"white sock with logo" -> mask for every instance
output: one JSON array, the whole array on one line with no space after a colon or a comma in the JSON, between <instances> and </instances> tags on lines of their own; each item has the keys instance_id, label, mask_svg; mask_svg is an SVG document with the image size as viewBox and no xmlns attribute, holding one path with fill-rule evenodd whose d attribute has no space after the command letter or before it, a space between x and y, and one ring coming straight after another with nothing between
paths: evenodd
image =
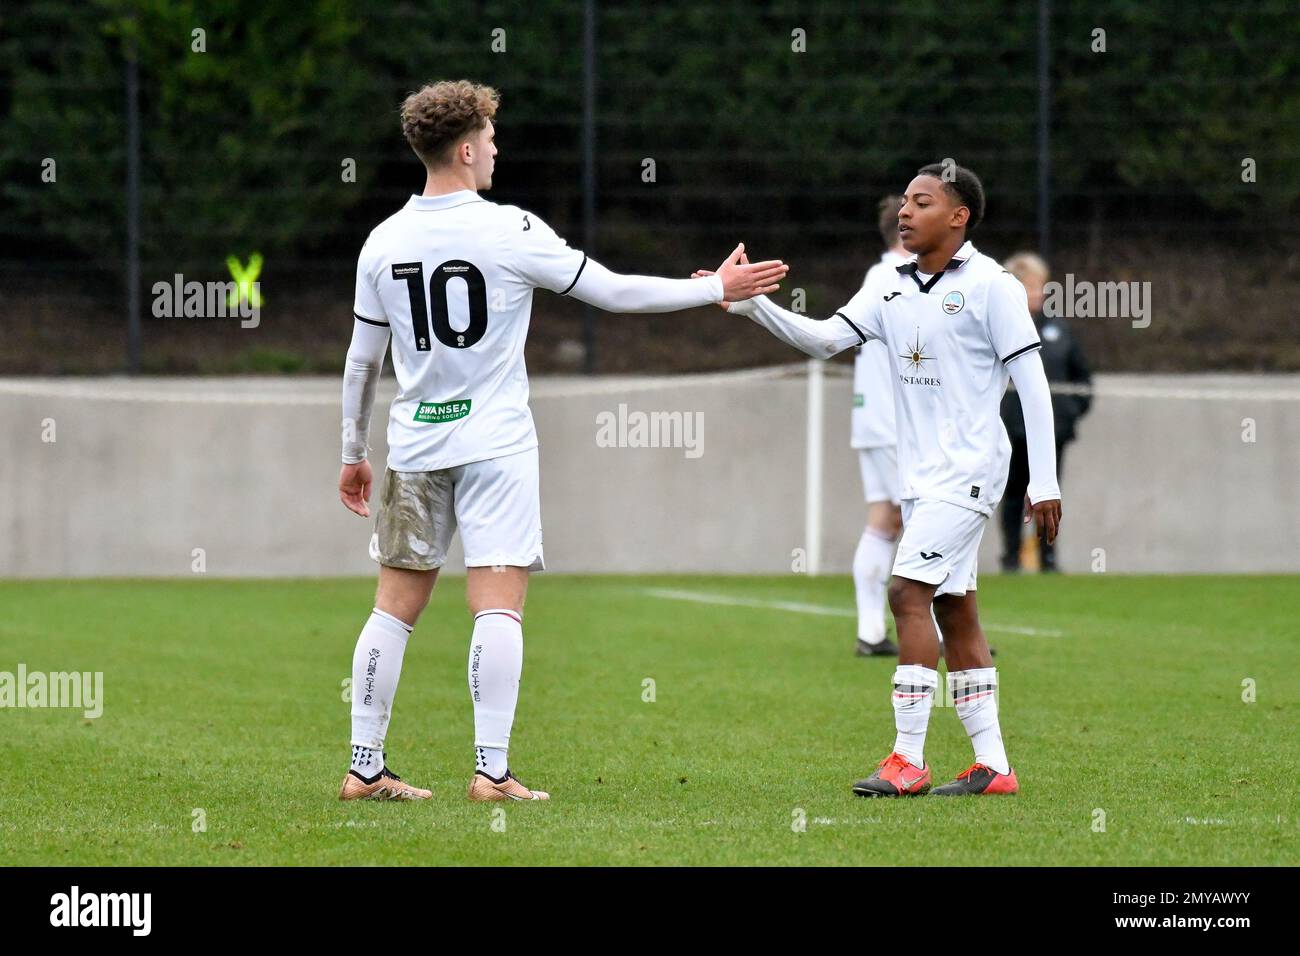
<instances>
[{"instance_id":1,"label":"white sock with logo","mask_svg":"<svg viewBox=\"0 0 1300 956\"><path fill-rule=\"evenodd\" d=\"M936 670L919 665L899 665L894 673L892 698L897 733L894 751L903 755L916 767L925 768L923 750L933 703L934 693L938 683L938 674Z\"/></svg>"},{"instance_id":2,"label":"white sock with logo","mask_svg":"<svg viewBox=\"0 0 1300 956\"><path fill-rule=\"evenodd\" d=\"M996 690L998 685L996 667L987 667L948 673L948 682L957 713L971 740L975 753L975 762L981 763L999 773L1006 774L1010 769L1000 731Z\"/></svg>"},{"instance_id":3,"label":"white sock with logo","mask_svg":"<svg viewBox=\"0 0 1300 956\"><path fill-rule=\"evenodd\" d=\"M361 631L354 651L351 693L351 742L353 746L353 769L368 779L383 769L383 747L406 646L412 628L399 619L375 608Z\"/></svg>"},{"instance_id":4,"label":"white sock with logo","mask_svg":"<svg viewBox=\"0 0 1300 956\"><path fill-rule=\"evenodd\" d=\"M507 750L517 703L523 656L522 619L516 612L508 609L490 609L476 614L470 650L468 673L469 686L474 709L476 768L496 779L502 778L508 769Z\"/></svg>"},{"instance_id":5,"label":"white sock with logo","mask_svg":"<svg viewBox=\"0 0 1300 956\"><path fill-rule=\"evenodd\" d=\"M896 542L869 527L864 529L853 558L853 569L858 617L858 638L870 644L880 643L885 637L885 622L884 611L886 592L892 567Z\"/></svg>"},{"instance_id":6,"label":"white sock with logo","mask_svg":"<svg viewBox=\"0 0 1300 956\"><path fill-rule=\"evenodd\" d=\"M372 781L384 768L384 755L382 750L353 744L352 749L352 756L351 769L368 782Z\"/></svg>"}]
</instances>

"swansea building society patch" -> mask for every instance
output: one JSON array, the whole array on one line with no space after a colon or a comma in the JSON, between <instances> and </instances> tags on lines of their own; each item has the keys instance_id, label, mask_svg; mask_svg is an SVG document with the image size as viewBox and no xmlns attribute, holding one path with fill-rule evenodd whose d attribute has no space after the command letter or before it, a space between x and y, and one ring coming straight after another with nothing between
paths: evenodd
<instances>
[{"instance_id":1,"label":"swansea building society patch","mask_svg":"<svg viewBox=\"0 0 1300 956\"><path fill-rule=\"evenodd\" d=\"M466 399L443 403L423 402L419 404L412 421L426 423L442 423L457 420L465 417L470 413L471 405L471 399Z\"/></svg>"}]
</instances>

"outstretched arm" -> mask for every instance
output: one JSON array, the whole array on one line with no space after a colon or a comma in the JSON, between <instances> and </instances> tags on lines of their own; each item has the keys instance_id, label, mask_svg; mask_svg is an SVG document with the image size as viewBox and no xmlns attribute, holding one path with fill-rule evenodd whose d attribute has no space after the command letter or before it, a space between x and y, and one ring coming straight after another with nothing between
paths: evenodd
<instances>
[{"instance_id":1,"label":"outstretched arm","mask_svg":"<svg viewBox=\"0 0 1300 956\"><path fill-rule=\"evenodd\" d=\"M1050 390L1039 351L1035 349L1012 359L1007 367L1020 401L1024 418L1030 475L1027 496L1039 531L1045 531L1048 543L1055 541L1061 518L1061 497L1057 479L1054 423Z\"/></svg>"},{"instance_id":2,"label":"outstretched arm","mask_svg":"<svg viewBox=\"0 0 1300 956\"><path fill-rule=\"evenodd\" d=\"M827 319L818 320L781 308L765 296L759 296L743 302L730 302L728 312L746 315L773 334L776 338L815 358L827 359L851 347L863 344L871 337L840 312Z\"/></svg>"},{"instance_id":3,"label":"outstretched arm","mask_svg":"<svg viewBox=\"0 0 1300 956\"><path fill-rule=\"evenodd\" d=\"M743 302L725 301L721 304L726 311L747 316L770 332L778 339L815 358L827 359L840 352L879 336L874 320L876 314L871 310L877 297L863 289L842 310L825 320L815 320L779 307L764 296L756 296ZM711 270L698 270L694 276L712 276ZM747 263L747 258L741 253L741 264ZM853 321L848 315L858 315L858 321Z\"/></svg>"},{"instance_id":4,"label":"outstretched arm","mask_svg":"<svg viewBox=\"0 0 1300 956\"><path fill-rule=\"evenodd\" d=\"M586 259L567 294L604 310L631 313L652 313L673 311L721 302L725 299L743 299L779 289L778 283L788 270L784 263L774 260L753 264L739 262L744 251L741 243L716 274L688 279L675 279L638 275L625 275L612 272L590 258Z\"/></svg>"},{"instance_id":5,"label":"outstretched arm","mask_svg":"<svg viewBox=\"0 0 1300 956\"><path fill-rule=\"evenodd\" d=\"M776 290L788 267L776 260L752 264L741 261L745 245L739 244L717 271L717 278L672 279L640 275L623 275L612 272L579 251L571 248L539 217L516 210L520 218L507 265L527 284L576 298L607 311L635 313L667 312L745 298Z\"/></svg>"},{"instance_id":6,"label":"outstretched arm","mask_svg":"<svg viewBox=\"0 0 1300 956\"><path fill-rule=\"evenodd\" d=\"M720 302L723 297L722 281L715 276L698 279L673 279L639 275L627 275L612 272L589 257L569 295L603 310L630 313L653 313L674 311Z\"/></svg>"}]
</instances>

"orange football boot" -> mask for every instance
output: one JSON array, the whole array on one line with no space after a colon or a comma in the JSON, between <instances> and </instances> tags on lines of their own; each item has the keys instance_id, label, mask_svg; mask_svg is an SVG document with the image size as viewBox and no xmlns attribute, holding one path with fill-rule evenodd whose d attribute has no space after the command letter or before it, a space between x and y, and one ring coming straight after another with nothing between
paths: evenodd
<instances>
[{"instance_id":1,"label":"orange football boot","mask_svg":"<svg viewBox=\"0 0 1300 956\"><path fill-rule=\"evenodd\" d=\"M931 795L950 796L973 795L1012 795L1018 793L1018 781L1013 767L1009 767L1008 774L1000 774L983 764L977 762L957 776L954 781L933 790Z\"/></svg>"},{"instance_id":2,"label":"orange football boot","mask_svg":"<svg viewBox=\"0 0 1300 956\"><path fill-rule=\"evenodd\" d=\"M864 797L891 797L923 795L931 789L931 775L929 767L917 768L902 754L894 752L879 763L877 771L868 778L855 783L852 789L856 795Z\"/></svg>"}]
</instances>

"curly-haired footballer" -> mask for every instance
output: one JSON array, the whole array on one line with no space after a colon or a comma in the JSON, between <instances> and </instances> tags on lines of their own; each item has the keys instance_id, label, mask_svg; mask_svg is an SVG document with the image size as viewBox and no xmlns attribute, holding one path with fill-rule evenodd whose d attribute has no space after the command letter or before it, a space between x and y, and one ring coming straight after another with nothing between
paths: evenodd
<instances>
[{"instance_id":1,"label":"curly-haired footballer","mask_svg":"<svg viewBox=\"0 0 1300 956\"><path fill-rule=\"evenodd\" d=\"M739 245L713 278L674 279L615 274L570 247L535 213L486 201L479 193L490 188L498 149L493 139L498 93L468 80L427 85L407 98L401 109L402 130L427 171L423 191L372 231L359 256L354 306L355 322L344 375L341 500L354 513L368 517L372 478L366 439L377 380L390 340L398 391L389 413L387 461L370 550L380 569L375 606L360 634L353 659L351 766L343 781L340 799L427 799L432 792L406 784L386 767L384 744L407 642L430 596L454 533L460 531L467 569L467 597L473 619L468 668L476 757L467 795L472 800L546 800L549 794L523 786L512 772L507 758L523 660L522 616L529 573L543 569L537 439L529 407L524 352L534 290L540 288L609 310L634 313L669 312L772 291L787 269L780 261L741 265Z\"/></svg>"}]
</instances>

